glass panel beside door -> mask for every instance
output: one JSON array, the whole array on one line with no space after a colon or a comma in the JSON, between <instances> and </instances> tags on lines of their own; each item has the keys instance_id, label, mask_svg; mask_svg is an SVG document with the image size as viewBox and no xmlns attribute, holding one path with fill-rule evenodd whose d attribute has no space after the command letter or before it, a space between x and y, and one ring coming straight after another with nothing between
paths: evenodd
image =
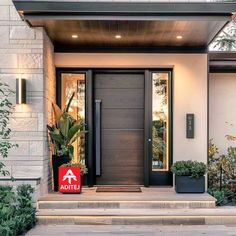
<instances>
[{"instance_id":1,"label":"glass panel beside door","mask_svg":"<svg viewBox=\"0 0 236 236\"><path fill-rule=\"evenodd\" d=\"M171 157L171 107L171 73L168 71L161 72L157 71L158 72L151 72L152 93L151 98L151 131L150 129L151 135L150 155L149 159L150 163L150 185L172 185L172 174L170 173Z\"/></svg>"},{"instance_id":2,"label":"glass panel beside door","mask_svg":"<svg viewBox=\"0 0 236 236\"><path fill-rule=\"evenodd\" d=\"M69 114L71 115L77 120L81 119L83 123L85 120L85 74L73 73L62 73L61 76L61 107L64 108L65 106L69 101L69 100L74 92L75 95L70 105ZM85 162L85 135L78 137L78 139L73 143L74 151L74 155L73 160L74 162L78 162L80 161Z\"/></svg>"}]
</instances>

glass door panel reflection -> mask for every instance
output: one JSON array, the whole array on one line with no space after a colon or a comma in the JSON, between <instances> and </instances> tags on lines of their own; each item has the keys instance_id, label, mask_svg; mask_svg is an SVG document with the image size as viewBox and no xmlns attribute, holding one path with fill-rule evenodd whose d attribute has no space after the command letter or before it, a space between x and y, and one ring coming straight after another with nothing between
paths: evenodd
<instances>
[{"instance_id":1,"label":"glass door panel reflection","mask_svg":"<svg viewBox=\"0 0 236 236\"><path fill-rule=\"evenodd\" d=\"M73 99L69 110L69 114L73 116L76 120L80 120L85 123L85 74L67 73L62 73L61 82L61 105L63 109L68 102L73 93L75 93L75 95ZM74 151L74 155L73 160L74 162L78 162L80 161L85 162L85 135L84 135L80 137L73 143Z\"/></svg>"},{"instance_id":2,"label":"glass door panel reflection","mask_svg":"<svg viewBox=\"0 0 236 236\"><path fill-rule=\"evenodd\" d=\"M152 74L152 171L169 171L169 149L168 151L169 141L169 72L156 72Z\"/></svg>"}]
</instances>

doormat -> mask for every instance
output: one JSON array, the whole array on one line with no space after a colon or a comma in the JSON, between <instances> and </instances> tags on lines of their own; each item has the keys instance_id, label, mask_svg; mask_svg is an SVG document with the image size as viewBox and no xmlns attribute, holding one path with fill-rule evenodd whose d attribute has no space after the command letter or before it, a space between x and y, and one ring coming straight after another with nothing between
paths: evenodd
<instances>
[{"instance_id":1,"label":"doormat","mask_svg":"<svg viewBox=\"0 0 236 236\"><path fill-rule=\"evenodd\" d=\"M128 186L126 187L116 187L110 186L112 187L97 187L96 192L142 192L141 188L139 187Z\"/></svg>"}]
</instances>

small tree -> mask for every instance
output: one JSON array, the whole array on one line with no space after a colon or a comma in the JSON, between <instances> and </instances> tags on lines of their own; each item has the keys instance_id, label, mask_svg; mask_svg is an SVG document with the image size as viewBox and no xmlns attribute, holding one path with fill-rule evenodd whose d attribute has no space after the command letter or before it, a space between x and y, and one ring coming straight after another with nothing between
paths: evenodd
<instances>
[{"instance_id":1,"label":"small tree","mask_svg":"<svg viewBox=\"0 0 236 236\"><path fill-rule=\"evenodd\" d=\"M11 142L10 143L10 139L11 129L9 128L10 116L12 114L13 106L12 102L8 99L15 93L10 88L8 84L5 83L0 80L0 155L2 160L8 157L9 151L13 148L18 147L18 145ZM9 171L5 170L5 166L3 162L0 159L0 175L7 176L5 175L10 175Z\"/></svg>"}]
</instances>

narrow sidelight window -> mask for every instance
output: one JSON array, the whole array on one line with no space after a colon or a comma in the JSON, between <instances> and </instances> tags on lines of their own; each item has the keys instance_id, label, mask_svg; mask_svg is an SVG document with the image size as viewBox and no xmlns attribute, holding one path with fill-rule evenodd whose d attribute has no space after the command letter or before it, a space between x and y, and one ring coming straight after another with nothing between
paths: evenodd
<instances>
[{"instance_id":1,"label":"narrow sidelight window","mask_svg":"<svg viewBox=\"0 0 236 236\"><path fill-rule=\"evenodd\" d=\"M85 122L85 74L69 73L62 73L61 76L61 106L63 109L68 102L73 93L75 93L75 95L70 108L69 113L76 119L82 119L83 122ZM73 161L77 162L81 161L85 162L85 137L83 136L77 139L73 144L74 148L74 154Z\"/></svg>"},{"instance_id":2,"label":"narrow sidelight window","mask_svg":"<svg viewBox=\"0 0 236 236\"><path fill-rule=\"evenodd\" d=\"M169 131L169 72L156 72L152 74L152 171L169 171Z\"/></svg>"}]
</instances>

